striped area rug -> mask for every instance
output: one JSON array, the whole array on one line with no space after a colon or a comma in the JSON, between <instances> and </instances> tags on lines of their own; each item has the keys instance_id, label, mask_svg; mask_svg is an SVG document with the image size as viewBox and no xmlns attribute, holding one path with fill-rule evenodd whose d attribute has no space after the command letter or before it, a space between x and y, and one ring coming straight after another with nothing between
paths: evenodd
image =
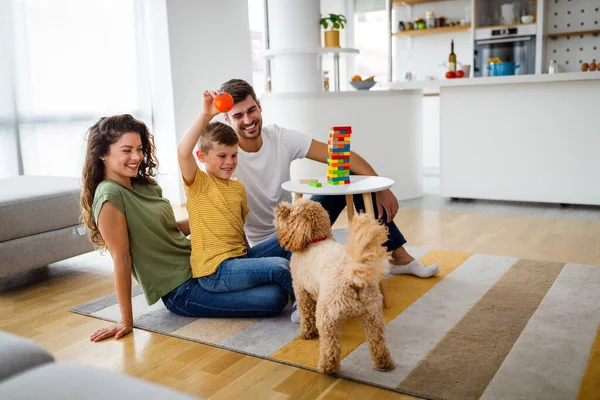
<instances>
[{"instance_id":1,"label":"striped area rug","mask_svg":"<svg viewBox=\"0 0 600 400\"><path fill-rule=\"evenodd\" d=\"M388 280L392 308L384 310L387 341L397 367L391 372L373 372L364 335L358 320L349 321L341 331L343 367L338 376L376 386L429 399L600 399L600 266L592 266L519 259L508 257L408 247L409 252L426 264L437 262L442 266L440 276L422 280L411 276L392 276ZM295 338L299 325L291 323L289 306L279 317L263 319L196 319L177 316L167 311L160 302L148 308L140 289L135 288L133 300L135 327L309 369L316 370L319 351L319 339L305 341ZM115 295L110 295L73 308L73 312L111 321L120 319Z\"/></svg>"}]
</instances>

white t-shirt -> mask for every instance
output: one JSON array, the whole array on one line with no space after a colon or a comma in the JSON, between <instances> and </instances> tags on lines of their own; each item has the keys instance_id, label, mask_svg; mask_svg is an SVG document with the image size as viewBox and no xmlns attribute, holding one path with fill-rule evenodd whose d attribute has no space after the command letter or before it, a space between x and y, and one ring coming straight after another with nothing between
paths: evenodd
<instances>
[{"instance_id":1,"label":"white t-shirt","mask_svg":"<svg viewBox=\"0 0 600 400\"><path fill-rule=\"evenodd\" d=\"M251 247L275 236L274 217L274 209L280 201L291 201L291 194L281 188L282 183L290 180L290 166L293 160L304 158L308 152L313 138L305 134L275 125L269 125L262 128L263 145L258 152L248 153L239 148L238 155L238 165L234 174L245 186L249 211L246 218L245 231Z\"/></svg>"}]
</instances>

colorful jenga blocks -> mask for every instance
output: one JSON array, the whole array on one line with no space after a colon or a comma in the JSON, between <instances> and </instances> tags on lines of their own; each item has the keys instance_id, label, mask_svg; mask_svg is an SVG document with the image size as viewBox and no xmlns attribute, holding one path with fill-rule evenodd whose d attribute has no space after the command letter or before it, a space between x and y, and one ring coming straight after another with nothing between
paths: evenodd
<instances>
[{"instance_id":1,"label":"colorful jenga blocks","mask_svg":"<svg viewBox=\"0 0 600 400\"><path fill-rule=\"evenodd\" d=\"M352 130L350 126L335 126L330 129L330 133L328 141L327 178L327 183L334 185L344 185L350 183L350 139Z\"/></svg>"}]
</instances>

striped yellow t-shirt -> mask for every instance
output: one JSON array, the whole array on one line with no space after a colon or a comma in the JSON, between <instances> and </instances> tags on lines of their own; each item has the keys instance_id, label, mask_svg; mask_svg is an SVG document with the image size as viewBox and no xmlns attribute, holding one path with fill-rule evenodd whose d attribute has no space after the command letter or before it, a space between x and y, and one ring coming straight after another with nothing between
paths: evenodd
<instances>
[{"instance_id":1,"label":"striped yellow t-shirt","mask_svg":"<svg viewBox=\"0 0 600 400\"><path fill-rule=\"evenodd\" d=\"M187 195L187 209L189 217L191 236L191 260L192 277L197 278L213 274L221 263L225 260L246 254L246 248L244 232L244 222L248 212L246 192L243 184L239 181L231 179L225 180L217 178L197 168L194 183L189 187L183 179Z\"/></svg>"}]
</instances>

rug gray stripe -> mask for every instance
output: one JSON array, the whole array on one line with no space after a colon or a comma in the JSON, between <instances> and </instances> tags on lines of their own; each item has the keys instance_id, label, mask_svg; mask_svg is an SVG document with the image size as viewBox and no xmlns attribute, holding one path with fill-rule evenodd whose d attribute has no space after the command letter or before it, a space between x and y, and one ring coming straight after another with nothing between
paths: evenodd
<instances>
[{"instance_id":1,"label":"rug gray stripe","mask_svg":"<svg viewBox=\"0 0 600 400\"><path fill-rule=\"evenodd\" d=\"M92 314L118 303L116 293L111 294L74 307L79 313ZM140 286L136 284L132 288L132 298L144 293L143 292Z\"/></svg>"},{"instance_id":2,"label":"rug gray stripe","mask_svg":"<svg viewBox=\"0 0 600 400\"><path fill-rule=\"evenodd\" d=\"M132 297L131 305L132 303L132 310L134 321L135 322L138 317L146 313L151 312L158 309L164 308L162 301L157 302L151 306L148 305L145 296L142 294ZM120 307L118 303L116 303L92 314L93 316L97 316L99 318L111 321L119 321L121 318L121 314Z\"/></svg>"},{"instance_id":3,"label":"rug gray stripe","mask_svg":"<svg viewBox=\"0 0 600 400\"><path fill-rule=\"evenodd\" d=\"M395 387L407 377L410 373L440 341L502 276L517 260L517 258L474 254L398 316L386 325L386 340L397 366L394 370L383 373L372 370L367 344L363 343L342 362L341 376L373 381L382 385Z\"/></svg>"},{"instance_id":4,"label":"rug gray stripe","mask_svg":"<svg viewBox=\"0 0 600 400\"><path fill-rule=\"evenodd\" d=\"M241 351L256 354L260 356L269 356L291 341L296 337L300 325L290 321L291 310L291 305L288 305L281 314L275 317L262 319L239 332L220 342L219 345L229 347Z\"/></svg>"},{"instance_id":5,"label":"rug gray stripe","mask_svg":"<svg viewBox=\"0 0 600 400\"><path fill-rule=\"evenodd\" d=\"M197 320L199 318L191 317L186 317L175 314L169 311L164 307L159 308L141 315L134 320L134 326L143 329L165 333L170 333L179 329Z\"/></svg>"},{"instance_id":6,"label":"rug gray stripe","mask_svg":"<svg viewBox=\"0 0 600 400\"><path fill-rule=\"evenodd\" d=\"M484 393L482 399L518 398L537 399L575 399L588 362L590 352L600 320L600 267L567 264L530 320Z\"/></svg>"}]
</instances>

